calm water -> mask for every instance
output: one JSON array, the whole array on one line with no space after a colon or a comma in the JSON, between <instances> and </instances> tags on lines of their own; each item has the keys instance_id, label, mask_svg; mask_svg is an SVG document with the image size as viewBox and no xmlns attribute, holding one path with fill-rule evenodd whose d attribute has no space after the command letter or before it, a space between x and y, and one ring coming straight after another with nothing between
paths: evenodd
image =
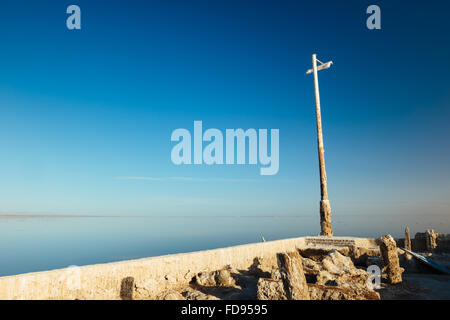
<instances>
[{"instance_id":1,"label":"calm water","mask_svg":"<svg viewBox=\"0 0 450 320\"><path fill-rule=\"evenodd\" d=\"M53 217L11 218L0 218L0 276L67 267L71 265L82 265L99 263L215 248L261 241L263 235L266 241L308 235L319 234L319 222L317 216L306 217L166 217L162 218L146 217L73 217L57 218ZM406 222L413 232L422 231L431 226L436 227L439 222L443 225L450 226L449 216L437 217L428 225L417 222L423 220L418 217L401 218L386 216L379 217L358 217L354 216L336 217L333 222L335 235L371 236L376 237L388 233L398 236L402 235ZM440 232L449 232L436 228Z\"/></svg>"}]
</instances>

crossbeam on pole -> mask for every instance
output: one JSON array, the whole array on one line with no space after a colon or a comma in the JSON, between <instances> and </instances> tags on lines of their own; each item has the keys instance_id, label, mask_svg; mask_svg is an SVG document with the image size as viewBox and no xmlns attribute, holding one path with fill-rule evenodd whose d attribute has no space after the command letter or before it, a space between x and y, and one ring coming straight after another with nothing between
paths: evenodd
<instances>
[{"instance_id":1,"label":"crossbeam on pole","mask_svg":"<svg viewBox=\"0 0 450 320\"><path fill-rule=\"evenodd\" d=\"M333 63L334 62L330 61L326 63L320 64L317 68L318 71L330 68ZM309 69L305 74L307 75L313 73L313 69Z\"/></svg>"}]
</instances>

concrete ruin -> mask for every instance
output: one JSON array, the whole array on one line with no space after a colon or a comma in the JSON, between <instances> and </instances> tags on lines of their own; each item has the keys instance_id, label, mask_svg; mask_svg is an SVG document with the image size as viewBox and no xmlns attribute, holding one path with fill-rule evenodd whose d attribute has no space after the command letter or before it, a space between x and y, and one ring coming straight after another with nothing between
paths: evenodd
<instances>
[{"instance_id":1,"label":"concrete ruin","mask_svg":"<svg viewBox=\"0 0 450 320\"><path fill-rule=\"evenodd\" d=\"M15 299L127 299L161 299L171 291L189 287L193 279L200 273L214 272L231 265L235 270L248 270L243 274L235 273L234 276L242 283L246 284L248 288L254 286L255 300L257 280L252 275L257 274L258 278L264 276L269 279L273 269L278 269L277 253L297 251L297 247L305 246L316 241L320 242L331 238L325 237L303 237L249 244L219 249L163 256L94 265L90 265L10 276L0 277L0 299L10 300ZM348 241L357 247L376 247L375 239L365 238L348 238L332 237L338 242L343 240ZM255 267L255 259L261 262Z\"/></svg>"},{"instance_id":2,"label":"concrete ruin","mask_svg":"<svg viewBox=\"0 0 450 320\"><path fill-rule=\"evenodd\" d=\"M400 267L396 243L394 239L391 235L384 235L379 240L380 250L383 263L383 269L387 274L387 278L390 284L397 284L402 282L402 274L404 269Z\"/></svg>"},{"instance_id":3,"label":"concrete ruin","mask_svg":"<svg viewBox=\"0 0 450 320\"><path fill-rule=\"evenodd\" d=\"M377 300L383 297L403 297L407 294L416 294L421 290L416 288L405 293L405 287L391 285L403 281L402 270L399 264L405 261L403 252L396 247L395 240L389 235L379 239L344 237L306 237L264 242L219 249L95 265L56 270L4 277L0 277L0 299L116 299L131 300L138 299L193 300L213 299L236 300L246 299L277 300L299 299L332 300L366 299ZM381 291L374 290L368 283L370 275L367 271L368 266L384 268L384 273L380 275ZM435 291L446 297L446 290ZM436 236L436 244L438 249L440 236Z\"/></svg>"},{"instance_id":4,"label":"concrete ruin","mask_svg":"<svg viewBox=\"0 0 450 320\"><path fill-rule=\"evenodd\" d=\"M292 300L309 300L310 298L309 291L303 269L303 263L302 258L296 250L292 252L284 253L278 253L277 255L279 268L283 285L284 290L286 294L287 299Z\"/></svg>"},{"instance_id":5,"label":"concrete ruin","mask_svg":"<svg viewBox=\"0 0 450 320\"><path fill-rule=\"evenodd\" d=\"M432 251L438 253L450 253L450 234L437 233L432 229L430 229L425 232L417 232L414 237L414 238L409 240L411 244L410 249L406 248L415 252L423 252ZM407 240L406 231L405 233L405 238L397 239L397 246L401 247L406 246Z\"/></svg>"}]
</instances>

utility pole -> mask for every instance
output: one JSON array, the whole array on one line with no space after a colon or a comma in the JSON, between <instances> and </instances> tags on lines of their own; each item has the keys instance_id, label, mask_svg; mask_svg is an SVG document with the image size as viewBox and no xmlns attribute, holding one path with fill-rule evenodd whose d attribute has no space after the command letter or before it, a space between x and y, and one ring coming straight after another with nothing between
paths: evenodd
<instances>
[{"instance_id":1,"label":"utility pole","mask_svg":"<svg viewBox=\"0 0 450 320\"><path fill-rule=\"evenodd\" d=\"M324 149L321 118L320 103L318 76L318 71L328 69L333 62L331 61L323 63L316 58L316 54L312 54L312 62L313 68L308 70L306 74L313 73L314 79L315 97L316 111L317 133L318 151L319 161L320 179L321 191L320 212L321 234L323 236L327 236L331 237L333 234L331 224L331 209L327 191L327 182L325 166ZM317 66L317 62L319 62L320 66Z\"/></svg>"}]
</instances>

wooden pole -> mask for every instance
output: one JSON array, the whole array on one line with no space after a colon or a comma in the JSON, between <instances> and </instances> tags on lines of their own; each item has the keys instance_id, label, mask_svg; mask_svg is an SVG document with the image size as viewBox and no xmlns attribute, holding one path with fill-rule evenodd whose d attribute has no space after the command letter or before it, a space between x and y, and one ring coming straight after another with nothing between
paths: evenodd
<instances>
[{"instance_id":1,"label":"wooden pole","mask_svg":"<svg viewBox=\"0 0 450 320\"><path fill-rule=\"evenodd\" d=\"M316 112L317 132L318 152L319 160L320 180L321 190L320 213L321 235L326 236L332 236L331 217L331 210L330 203L328 199L327 186L327 182L325 166L324 149L321 118L320 103L319 87L318 80L318 71L316 54L313 54L312 58L314 79L315 96Z\"/></svg>"}]
</instances>

